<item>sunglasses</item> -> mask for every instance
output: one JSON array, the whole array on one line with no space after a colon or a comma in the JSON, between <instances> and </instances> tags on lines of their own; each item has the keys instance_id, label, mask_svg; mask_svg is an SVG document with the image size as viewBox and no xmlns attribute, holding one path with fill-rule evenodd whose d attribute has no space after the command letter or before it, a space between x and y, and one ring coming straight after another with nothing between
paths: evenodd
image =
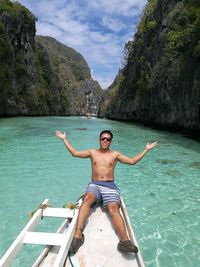
<instances>
[{"instance_id":1,"label":"sunglasses","mask_svg":"<svg viewBox=\"0 0 200 267\"><path fill-rule=\"evenodd\" d=\"M100 141L105 141L109 142L113 139L105 137L104 137L100 139L102 140Z\"/></svg>"}]
</instances>

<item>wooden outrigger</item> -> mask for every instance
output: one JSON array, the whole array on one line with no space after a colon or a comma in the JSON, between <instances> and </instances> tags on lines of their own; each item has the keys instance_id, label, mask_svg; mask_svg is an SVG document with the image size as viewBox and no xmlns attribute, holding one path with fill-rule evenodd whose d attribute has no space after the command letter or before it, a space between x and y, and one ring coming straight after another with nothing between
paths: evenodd
<instances>
[{"instance_id":1,"label":"wooden outrigger","mask_svg":"<svg viewBox=\"0 0 200 267\"><path fill-rule=\"evenodd\" d=\"M48 199L46 199L30 220L4 255L0 261L0 267L6 267L10 266L12 262L24 244L28 243L33 244L41 244L46 245L46 247L31 267L104 267L109 267L113 266L118 267L145 267L141 254L139 249L138 254L128 254L120 253L117 249L117 245L119 240L113 228L109 217L104 209L99 206L91 209L91 214L85 227L84 231L85 241L76 254L72 255L68 253L70 245L72 241L76 225L78 214L78 208L71 209L69 208L53 208L47 206ZM33 230L41 220L42 217L63 217L64 221L56 233L49 233L33 232ZM127 232L129 237L136 246L138 246L128 215L123 199L121 199L121 213L125 221ZM82 200L78 200L77 207L81 205Z\"/></svg>"}]
</instances>

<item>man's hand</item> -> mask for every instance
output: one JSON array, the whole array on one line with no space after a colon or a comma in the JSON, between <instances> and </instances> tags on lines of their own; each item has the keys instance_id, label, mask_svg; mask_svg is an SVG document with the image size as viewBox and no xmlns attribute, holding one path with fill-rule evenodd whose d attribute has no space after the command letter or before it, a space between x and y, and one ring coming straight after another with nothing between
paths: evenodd
<instances>
[{"instance_id":1,"label":"man's hand","mask_svg":"<svg viewBox=\"0 0 200 267\"><path fill-rule=\"evenodd\" d=\"M66 138L66 134L64 131L63 135L60 131L56 131L55 134L56 136L63 140Z\"/></svg>"},{"instance_id":2,"label":"man's hand","mask_svg":"<svg viewBox=\"0 0 200 267\"><path fill-rule=\"evenodd\" d=\"M147 150L151 150L153 148L157 145L157 142L152 142L154 143L147 143L146 148Z\"/></svg>"}]
</instances>

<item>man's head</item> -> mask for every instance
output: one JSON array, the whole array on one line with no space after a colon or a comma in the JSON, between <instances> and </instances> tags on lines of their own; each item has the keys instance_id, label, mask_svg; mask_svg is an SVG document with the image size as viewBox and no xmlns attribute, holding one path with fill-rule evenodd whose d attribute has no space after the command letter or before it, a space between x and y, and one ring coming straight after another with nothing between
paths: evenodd
<instances>
[{"instance_id":1,"label":"man's head","mask_svg":"<svg viewBox=\"0 0 200 267\"><path fill-rule=\"evenodd\" d=\"M113 135L111 131L109 130L103 130L100 134L100 147L103 149L109 149L110 146L112 142Z\"/></svg>"}]
</instances>

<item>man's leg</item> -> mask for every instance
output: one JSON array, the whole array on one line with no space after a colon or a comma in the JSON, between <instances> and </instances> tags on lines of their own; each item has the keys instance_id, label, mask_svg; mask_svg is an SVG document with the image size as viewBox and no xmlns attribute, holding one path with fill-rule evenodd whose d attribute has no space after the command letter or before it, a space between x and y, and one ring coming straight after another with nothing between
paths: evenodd
<instances>
[{"instance_id":1,"label":"man's leg","mask_svg":"<svg viewBox=\"0 0 200 267\"><path fill-rule=\"evenodd\" d=\"M112 202L107 205L107 206L112 222L115 229L120 239L120 241L118 245L118 249L122 252L132 252L136 253L138 252L138 248L129 240L126 230L124 220L120 214L119 205L120 204Z\"/></svg>"},{"instance_id":2,"label":"man's leg","mask_svg":"<svg viewBox=\"0 0 200 267\"><path fill-rule=\"evenodd\" d=\"M95 195L91 192L87 192L84 197L83 202L79 210L78 221L77 219L77 224L74 237L75 237L82 240L83 239L82 232L87 219L89 217L90 213L90 207L96 200L96 199Z\"/></svg>"},{"instance_id":3,"label":"man's leg","mask_svg":"<svg viewBox=\"0 0 200 267\"><path fill-rule=\"evenodd\" d=\"M126 231L126 230L123 218L122 217L119 210L119 204L113 202L109 204L108 205L107 207L114 227L117 232L118 235L121 241L127 240L128 238Z\"/></svg>"},{"instance_id":4,"label":"man's leg","mask_svg":"<svg viewBox=\"0 0 200 267\"><path fill-rule=\"evenodd\" d=\"M90 214L90 207L96 200L96 199L95 195L91 192L87 192L84 196L83 202L79 210L78 218L77 220L77 224L73 240L72 241L69 251L73 253L76 253L84 241L83 230L85 223Z\"/></svg>"}]
</instances>

